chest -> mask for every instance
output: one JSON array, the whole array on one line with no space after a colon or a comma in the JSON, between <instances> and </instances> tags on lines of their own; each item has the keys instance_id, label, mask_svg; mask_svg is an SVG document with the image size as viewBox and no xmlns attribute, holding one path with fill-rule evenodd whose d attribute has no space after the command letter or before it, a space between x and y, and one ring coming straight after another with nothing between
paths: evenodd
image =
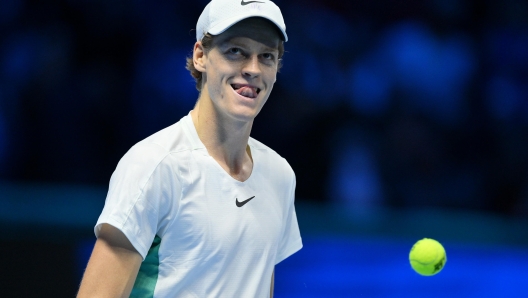
<instances>
[{"instance_id":1,"label":"chest","mask_svg":"<svg viewBox=\"0 0 528 298\"><path fill-rule=\"evenodd\" d=\"M222 168L209 165L198 172L202 173L194 175L182 192L179 204L178 213L171 216L171 223L164 233L170 244L166 246L168 255L186 260L197 260L214 256L240 255L241 251L248 254L273 254L276 250L282 235L286 212L287 192L280 187L274 180L273 176L257 172L252 172L252 177L243 183L235 180L224 172Z\"/></svg>"}]
</instances>

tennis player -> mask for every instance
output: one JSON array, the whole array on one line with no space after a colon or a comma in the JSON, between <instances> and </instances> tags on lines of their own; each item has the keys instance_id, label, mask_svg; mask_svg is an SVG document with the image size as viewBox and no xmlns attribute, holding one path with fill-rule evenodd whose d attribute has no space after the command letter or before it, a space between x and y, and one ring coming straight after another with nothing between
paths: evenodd
<instances>
[{"instance_id":1,"label":"tennis player","mask_svg":"<svg viewBox=\"0 0 528 298\"><path fill-rule=\"evenodd\" d=\"M273 297L274 266L300 249L302 244L294 206L295 175L288 163L274 151L250 136L253 121L266 102L273 88L287 37L281 10L270 0L213 0L206 6L198 20L192 57L188 58L187 67L196 81L200 96L193 110L174 124L135 144L119 162L111 178L105 205L95 227L97 239L78 293L80 297Z\"/></svg>"}]
</instances>

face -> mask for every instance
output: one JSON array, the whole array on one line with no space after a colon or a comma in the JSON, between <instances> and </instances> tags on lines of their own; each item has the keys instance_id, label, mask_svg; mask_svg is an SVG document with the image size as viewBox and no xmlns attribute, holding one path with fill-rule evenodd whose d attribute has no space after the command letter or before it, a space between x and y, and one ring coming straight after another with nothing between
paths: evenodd
<instances>
[{"instance_id":1,"label":"face","mask_svg":"<svg viewBox=\"0 0 528 298\"><path fill-rule=\"evenodd\" d=\"M278 46L281 41L279 33L273 24L261 18L250 18L236 24L221 34L215 37L212 48L207 52L203 52L203 56L199 60L202 73L204 82L202 94L208 95L216 110L226 116L242 121L249 121L255 118L269 97L275 82L279 62L278 57Z\"/></svg>"}]
</instances>

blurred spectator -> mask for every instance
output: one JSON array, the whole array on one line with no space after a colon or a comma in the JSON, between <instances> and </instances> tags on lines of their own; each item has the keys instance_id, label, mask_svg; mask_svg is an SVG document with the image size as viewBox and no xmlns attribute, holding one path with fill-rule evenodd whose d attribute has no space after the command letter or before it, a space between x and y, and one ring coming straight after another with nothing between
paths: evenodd
<instances>
[{"instance_id":1,"label":"blurred spectator","mask_svg":"<svg viewBox=\"0 0 528 298\"><path fill-rule=\"evenodd\" d=\"M368 139L373 135L365 136L366 132L359 132L349 128L342 127L337 129L334 133L329 145L333 149L331 153L330 170L326 184L328 200L339 208L346 209L351 215L364 220L368 220L379 215L378 211L383 208L386 204L383 192L383 187L379 170L378 162Z\"/></svg>"}]
</instances>

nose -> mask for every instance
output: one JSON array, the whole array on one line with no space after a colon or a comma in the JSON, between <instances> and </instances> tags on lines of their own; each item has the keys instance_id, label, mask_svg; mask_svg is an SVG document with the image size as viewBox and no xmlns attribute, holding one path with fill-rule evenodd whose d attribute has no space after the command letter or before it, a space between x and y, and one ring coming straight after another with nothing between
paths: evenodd
<instances>
[{"instance_id":1,"label":"nose","mask_svg":"<svg viewBox=\"0 0 528 298\"><path fill-rule=\"evenodd\" d=\"M253 78L257 77L261 72L258 56L257 55L253 55L248 58L244 64L243 69L243 75L246 76Z\"/></svg>"}]
</instances>

